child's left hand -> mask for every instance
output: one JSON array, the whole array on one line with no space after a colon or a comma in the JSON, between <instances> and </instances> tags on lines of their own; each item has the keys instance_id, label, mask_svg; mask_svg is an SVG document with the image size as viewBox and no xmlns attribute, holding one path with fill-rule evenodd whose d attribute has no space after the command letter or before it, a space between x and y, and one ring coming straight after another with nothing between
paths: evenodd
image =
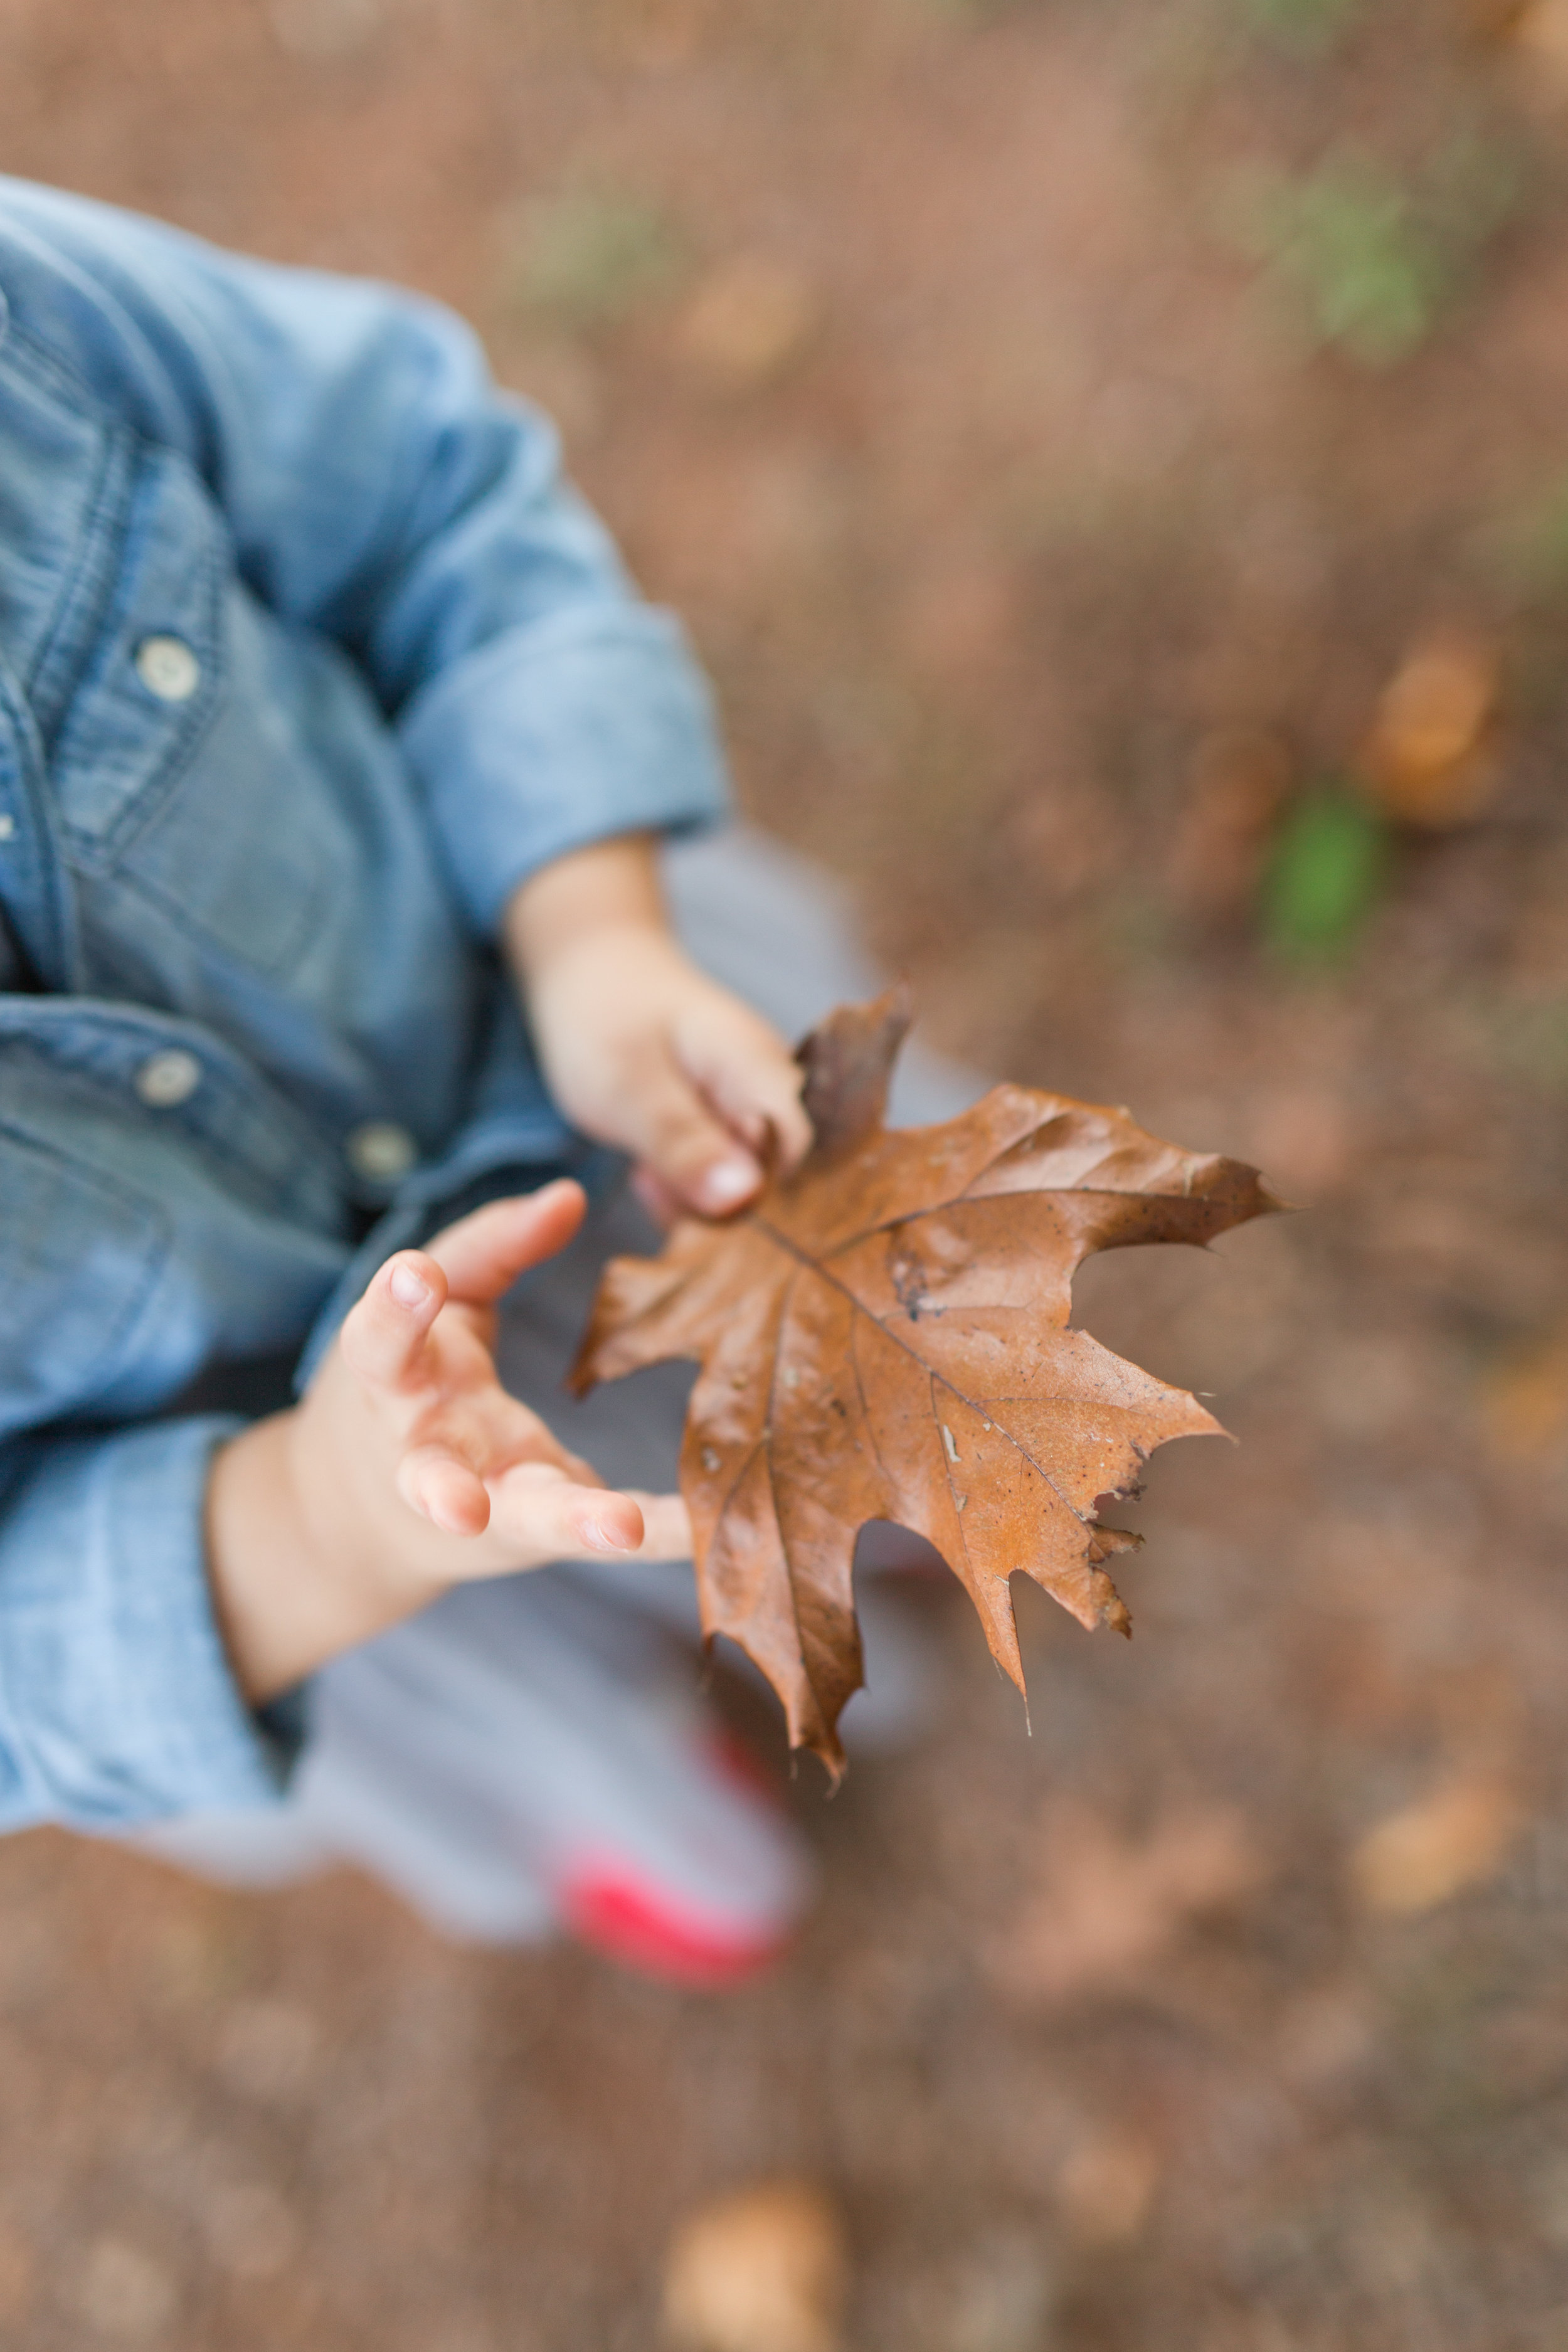
<instances>
[{"instance_id":1,"label":"child's left hand","mask_svg":"<svg viewBox=\"0 0 1568 2352\"><path fill-rule=\"evenodd\" d=\"M638 1162L639 1191L657 1214L689 1208L710 1215L725 1215L755 1195L763 1180L771 1129L776 1166L794 1167L810 1145L811 1129L800 1099L802 1072L772 1024L691 964L665 923L649 846L638 840L598 845L547 867L522 887L509 911L508 937L526 992L527 1009L544 1075L561 1108L584 1132L630 1152Z\"/></svg>"},{"instance_id":2,"label":"child's left hand","mask_svg":"<svg viewBox=\"0 0 1568 2352\"><path fill-rule=\"evenodd\" d=\"M529 1195L489 1203L436 1235L426 1251L402 1250L384 1264L349 1315L301 1402L230 1437L216 1453L207 1488L205 1534L215 1602L236 1675L248 1698L263 1701L461 1583L600 1553L654 1562L690 1556L690 1519L679 1496L611 1490L528 1409L501 1388L495 1362L498 1302L522 1271L555 1254L574 1237L586 1204L579 1186L560 1181Z\"/></svg>"}]
</instances>

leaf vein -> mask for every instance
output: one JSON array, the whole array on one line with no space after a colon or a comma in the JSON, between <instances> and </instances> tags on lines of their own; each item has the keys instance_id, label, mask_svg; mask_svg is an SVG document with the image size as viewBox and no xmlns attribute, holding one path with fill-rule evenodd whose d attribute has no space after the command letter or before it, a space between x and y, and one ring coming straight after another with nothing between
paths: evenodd
<instances>
[{"instance_id":1,"label":"leaf vein","mask_svg":"<svg viewBox=\"0 0 1568 2352\"><path fill-rule=\"evenodd\" d=\"M1118 1188L1073 1185L1019 1188L1018 1192L974 1196L973 1187L995 1161L979 1171L968 1188L955 1196L857 1230L825 1252L822 1260L810 1263L822 1264L886 1233L966 1206L999 1205L1023 1199L1052 1199L1069 1195L1106 1200L1184 1202L1195 1197L1189 1192L1163 1193L1142 1192ZM759 1215L753 1214L752 1223L775 1239L784 1239Z\"/></svg>"},{"instance_id":2,"label":"leaf vein","mask_svg":"<svg viewBox=\"0 0 1568 2352\"><path fill-rule=\"evenodd\" d=\"M815 1273L847 1300L856 1313L865 1318L921 1368L930 1379L940 1382L983 1420L986 1418L984 1406L932 1365L899 1335L870 1314L852 1290L822 1262L815 1260L761 1216L754 1216L753 1223L802 1267ZM1094 1514L1079 1509L1062 1490L1053 1476L1011 1433L1004 1429L999 1432L1023 1460L1027 1461L1070 1514L1086 1527L1096 1524Z\"/></svg>"}]
</instances>

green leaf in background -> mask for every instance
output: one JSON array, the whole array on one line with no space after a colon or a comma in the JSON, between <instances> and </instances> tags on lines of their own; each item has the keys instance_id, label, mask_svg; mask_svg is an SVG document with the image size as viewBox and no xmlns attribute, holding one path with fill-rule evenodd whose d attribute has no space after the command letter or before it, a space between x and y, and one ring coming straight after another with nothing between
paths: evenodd
<instances>
[{"instance_id":1,"label":"green leaf in background","mask_svg":"<svg viewBox=\"0 0 1568 2352\"><path fill-rule=\"evenodd\" d=\"M1319 340L1342 345L1365 364L1380 368L1405 359L1426 340L1453 288L1453 270L1441 245L1418 219L1409 194L1376 166L1356 158L1332 162L1298 181L1279 180L1261 191L1257 211L1257 243L1276 278L1303 300Z\"/></svg>"},{"instance_id":2,"label":"green leaf in background","mask_svg":"<svg viewBox=\"0 0 1568 2352\"><path fill-rule=\"evenodd\" d=\"M1262 932L1268 944L1283 953L1302 958L1329 957L1349 948L1382 893L1390 864L1391 839L1387 822L1363 801L1344 791L1325 789L1299 800L1287 814L1265 872L1260 909Z\"/></svg>"},{"instance_id":3,"label":"green leaf in background","mask_svg":"<svg viewBox=\"0 0 1568 2352\"><path fill-rule=\"evenodd\" d=\"M521 213L510 274L511 299L522 309L575 329L615 326L648 303L672 292L686 274L689 259L684 242L665 213L641 194L606 185L584 185L529 203Z\"/></svg>"},{"instance_id":4,"label":"green leaf in background","mask_svg":"<svg viewBox=\"0 0 1568 2352\"><path fill-rule=\"evenodd\" d=\"M1300 50L1321 51L1328 48L1362 12L1362 0L1242 0L1244 16L1252 30L1286 47Z\"/></svg>"},{"instance_id":5,"label":"green leaf in background","mask_svg":"<svg viewBox=\"0 0 1568 2352\"><path fill-rule=\"evenodd\" d=\"M1399 363L1423 344L1466 289L1482 248L1518 207L1524 175L1519 161L1485 138L1465 133L1451 138L1414 179L1404 181L1368 155L1342 151L1300 177L1264 173L1239 186L1231 211L1238 240L1267 266L1270 276L1303 308L1318 341L1340 346L1367 367L1383 368Z\"/></svg>"}]
</instances>

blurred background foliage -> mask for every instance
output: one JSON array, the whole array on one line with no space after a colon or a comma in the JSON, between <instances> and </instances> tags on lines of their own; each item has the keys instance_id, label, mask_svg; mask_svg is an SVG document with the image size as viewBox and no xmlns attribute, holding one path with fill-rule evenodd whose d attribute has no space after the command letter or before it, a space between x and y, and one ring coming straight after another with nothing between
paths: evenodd
<instances>
[{"instance_id":1,"label":"blurred background foliage","mask_svg":"<svg viewBox=\"0 0 1568 2352\"><path fill-rule=\"evenodd\" d=\"M1169 954L1279 937L1295 857L1320 913L1295 934L1298 961L1342 956L1412 877L1411 842L1476 820L1506 782L1495 747L1510 695L1545 720L1557 687L1531 648L1567 569L1555 452L1526 426L1506 371L1564 205L1558 121L1568 99L1568 39L1561 5L1415 6L1390 0L1197 0L1179 9L1036 0L905 0L844 19L659 6L595 12L591 37L616 69L751 84L764 71L770 134L802 157L822 151L815 207L792 194L759 232L706 208L689 158L611 170L578 159L508 217L499 276L480 307L522 376L563 404L588 467L620 445L619 388L709 415L715 474L769 440L704 558L678 547L672 574L706 639L759 778L790 751L789 825L850 866L880 822L879 792L899 795L908 887L931 929L954 873L985 876L1021 928L1031 890L1051 902L1058 952L1113 956L1126 923L1100 919L1095 901L1144 867ZM1003 104L992 157L975 119L932 165L970 238L963 264L923 205L919 159L900 151L854 234L893 86L955 64L973 112L1010 45L1060 55L1068 108L1026 164ZM1428 721L1396 681L1411 665L1443 696L1441 643L1456 625L1476 637L1491 682L1463 722ZM1213 737L1238 724L1275 732L1265 807L1232 777L1226 817L1204 795ZM958 267L943 393L878 419L867 399L899 400L942 313L942 272ZM1368 815L1339 825L1342 924L1328 917L1321 775L1338 772ZM1405 745L1368 756L1384 691L1403 691ZM942 407L946 438L921 482L912 443ZM858 136L847 93L885 78ZM809 654L816 681L806 709L787 676ZM1217 823L1231 846L1203 878L1205 835ZM1352 836L1382 845L1349 883ZM909 230L883 219L900 173ZM1412 449L1425 436L1429 472L1412 479ZM967 193L959 144L977 142Z\"/></svg>"}]
</instances>

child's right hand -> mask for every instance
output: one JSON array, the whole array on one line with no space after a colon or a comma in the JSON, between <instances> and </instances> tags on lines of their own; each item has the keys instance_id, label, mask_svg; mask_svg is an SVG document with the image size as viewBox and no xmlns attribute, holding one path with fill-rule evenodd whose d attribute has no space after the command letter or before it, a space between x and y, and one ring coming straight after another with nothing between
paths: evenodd
<instances>
[{"instance_id":1,"label":"child's right hand","mask_svg":"<svg viewBox=\"0 0 1568 2352\"><path fill-rule=\"evenodd\" d=\"M668 1560L690 1555L687 1510L678 1496L614 1493L499 1383L494 1367L495 1304L525 1268L556 1253L575 1233L585 1206L579 1186L559 1181L531 1195L491 1203L444 1231L426 1250L399 1252L377 1271L300 1405L243 1433L216 1454L208 1490L208 1554L218 1614L240 1685L254 1702L278 1694L328 1660L416 1611L456 1583L595 1553Z\"/></svg>"}]
</instances>

